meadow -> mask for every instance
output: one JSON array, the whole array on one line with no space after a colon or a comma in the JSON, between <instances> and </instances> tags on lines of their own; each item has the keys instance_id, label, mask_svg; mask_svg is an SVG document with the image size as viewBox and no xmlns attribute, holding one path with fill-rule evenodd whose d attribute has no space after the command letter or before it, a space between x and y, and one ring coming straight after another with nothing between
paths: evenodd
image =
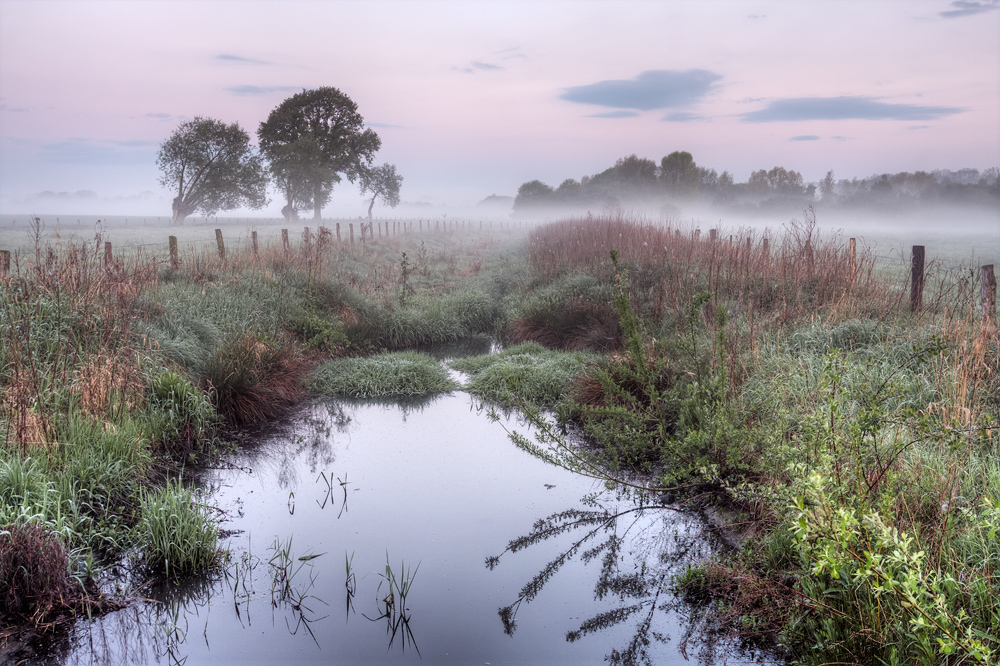
<instances>
[{"instance_id":1,"label":"meadow","mask_svg":"<svg viewBox=\"0 0 1000 666\"><path fill-rule=\"evenodd\" d=\"M706 614L705 631L732 634L778 651L795 663L993 663L1000 654L1000 619L992 601L1000 591L1000 462L1000 349L995 313L982 311L979 265L963 262L954 246L940 258L929 245L921 302L912 308L909 266L860 243L852 256L847 238L820 229L809 213L778 228L711 229L696 223L614 216L568 219L546 224L442 219L393 221L362 242L358 219L304 232L305 220L282 242L283 221L199 222L169 229L116 221L74 236L62 220L0 229L0 249L13 249L10 273L0 279L0 575L10 582L0 603L5 625L50 623L109 604L97 591L112 565L130 571L127 580L174 576L223 564L212 514L188 484L190 470L238 445L246 434L313 395L412 396L456 389L423 347L478 337L499 342L505 350L453 364L471 377L466 389L497 409L519 409L542 435L514 441L553 462L602 476L625 491L666 495L679 505L709 507L721 513L739 550L693 566L672 583L672 591ZM168 255L167 234L180 241L176 261ZM216 247L214 229L223 229L225 253Z\"/></svg>"}]
</instances>

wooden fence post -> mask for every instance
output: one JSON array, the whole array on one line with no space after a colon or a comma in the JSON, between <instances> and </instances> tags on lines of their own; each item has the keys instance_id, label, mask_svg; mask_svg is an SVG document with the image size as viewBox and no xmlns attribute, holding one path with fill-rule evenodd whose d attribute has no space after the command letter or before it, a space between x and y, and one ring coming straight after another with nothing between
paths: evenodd
<instances>
[{"instance_id":1,"label":"wooden fence post","mask_svg":"<svg viewBox=\"0 0 1000 666\"><path fill-rule=\"evenodd\" d=\"M718 229L714 228L710 228L712 229L709 229L709 240L714 243L717 239L718 235Z\"/></svg>"},{"instance_id":2,"label":"wooden fence post","mask_svg":"<svg viewBox=\"0 0 1000 666\"><path fill-rule=\"evenodd\" d=\"M253 254L255 259L259 259L258 238L257 231L253 230L251 233L252 247Z\"/></svg>"},{"instance_id":3,"label":"wooden fence post","mask_svg":"<svg viewBox=\"0 0 1000 666\"><path fill-rule=\"evenodd\" d=\"M309 250L310 242L310 231L309 227L304 227L303 238L304 245L307 251Z\"/></svg>"},{"instance_id":4,"label":"wooden fence post","mask_svg":"<svg viewBox=\"0 0 1000 666\"><path fill-rule=\"evenodd\" d=\"M924 282L924 269L925 247L921 245L912 245L911 262L911 281L910 308L911 312L916 312L922 305L922 294Z\"/></svg>"},{"instance_id":5,"label":"wooden fence post","mask_svg":"<svg viewBox=\"0 0 1000 666\"><path fill-rule=\"evenodd\" d=\"M336 223L336 236L338 244L341 242L341 238L340 223Z\"/></svg>"},{"instance_id":6,"label":"wooden fence post","mask_svg":"<svg viewBox=\"0 0 1000 666\"><path fill-rule=\"evenodd\" d=\"M170 262L171 268L175 269L179 266L178 253L178 244L176 236L169 236L168 239Z\"/></svg>"},{"instance_id":7,"label":"wooden fence post","mask_svg":"<svg viewBox=\"0 0 1000 666\"><path fill-rule=\"evenodd\" d=\"M980 270L981 284L981 293L982 315L983 321L994 321L996 317L996 298L997 284L994 272L994 264L982 265Z\"/></svg>"},{"instance_id":8,"label":"wooden fence post","mask_svg":"<svg viewBox=\"0 0 1000 666\"><path fill-rule=\"evenodd\" d=\"M222 232L220 228L215 229L215 234L217 243L218 253L220 259L225 259L225 250Z\"/></svg>"},{"instance_id":9,"label":"wooden fence post","mask_svg":"<svg viewBox=\"0 0 1000 666\"><path fill-rule=\"evenodd\" d=\"M110 241L105 241L104 248L104 263L105 267L109 266L113 263L112 250L112 245Z\"/></svg>"},{"instance_id":10,"label":"wooden fence post","mask_svg":"<svg viewBox=\"0 0 1000 666\"><path fill-rule=\"evenodd\" d=\"M10 252L6 250L2 250L0 253L0 278L7 278L10 273Z\"/></svg>"},{"instance_id":11,"label":"wooden fence post","mask_svg":"<svg viewBox=\"0 0 1000 666\"><path fill-rule=\"evenodd\" d=\"M770 263L770 257L769 240L766 236L762 240L762 255L764 263L769 269Z\"/></svg>"},{"instance_id":12,"label":"wooden fence post","mask_svg":"<svg viewBox=\"0 0 1000 666\"><path fill-rule=\"evenodd\" d=\"M354 243L354 236L353 223L351 223L350 225L349 223L350 239L350 243L353 247Z\"/></svg>"},{"instance_id":13,"label":"wooden fence post","mask_svg":"<svg viewBox=\"0 0 1000 666\"><path fill-rule=\"evenodd\" d=\"M282 247L286 255L289 251L289 238L287 229L282 229L281 231Z\"/></svg>"},{"instance_id":14,"label":"wooden fence post","mask_svg":"<svg viewBox=\"0 0 1000 666\"><path fill-rule=\"evenodd\" d=\"M855 282L857 269L856 258L856 239L852 237L849 240L849 263L850 279L851 283Z\"/></svg>"}]
</instances>

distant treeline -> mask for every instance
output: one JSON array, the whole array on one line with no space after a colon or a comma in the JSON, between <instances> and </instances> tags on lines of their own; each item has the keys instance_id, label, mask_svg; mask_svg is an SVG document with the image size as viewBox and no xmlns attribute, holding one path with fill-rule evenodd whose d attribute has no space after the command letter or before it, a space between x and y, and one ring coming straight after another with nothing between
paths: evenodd
<instances>
[{"instance_id":1,"label":"distant treeline","mask_svg":"<svg viewBox=\"0 0 1000 666\"><path fill-rule=\"evenodd\" d=\"M599 210L624 206L652 209L668 214L678 211L681 204L697 202L736 209L765 210L821 201L825 204L838 207L893 207L939 203L991 206L1000 205L1000 169L993 167L982 171L975 169L921 171L874 175L863 179L837 180L832 169L819 183L805 183L801 173L778 166L752 172L747 182L736 182L729 172L698 166L690 153L676 150L657 163L634 154L618 159L613 166L597 174L576 180L570 177L554 188L538 180L526 182L519 187L513 210L519 213L541 212L554 207L584 210Z\"/></svg>"}]
</instances>

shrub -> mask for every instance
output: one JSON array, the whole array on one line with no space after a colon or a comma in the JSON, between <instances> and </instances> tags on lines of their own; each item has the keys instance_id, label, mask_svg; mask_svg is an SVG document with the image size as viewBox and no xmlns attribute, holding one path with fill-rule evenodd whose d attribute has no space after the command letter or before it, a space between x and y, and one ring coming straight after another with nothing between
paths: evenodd
<instances>
[{"instance_id":1,"label":"shrub","mask_svg":"<svg viewBox=\"0 0 1000 666\"><path fill-rule=\"evenodd\" d=\"M322 394L365 398L403 396L421 396L450 391L457 388L457 384L450 378L446 369L430 355L416 352L396 352L361 358L346 358L325 363L316 370L309 383L310 390Z\"/></svg>"}]
</instances>

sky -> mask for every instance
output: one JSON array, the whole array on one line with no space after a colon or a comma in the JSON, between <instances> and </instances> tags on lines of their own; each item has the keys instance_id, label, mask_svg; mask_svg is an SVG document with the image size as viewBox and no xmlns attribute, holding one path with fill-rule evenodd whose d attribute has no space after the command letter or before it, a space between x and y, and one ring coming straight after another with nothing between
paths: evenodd
<instances>
[{"instance_id":1,"label":"sky","mask_svg":"<svg viewBox=\"0 0 1000 666\"><path fill-rule=\"evenodd\" d=\"M676 150L688 150L699 164L745 181L753 170L782 166L816 182L832 169L838 178L931 169L987 168L1000 165L1000 0L897 0L499 1L178 1L0 0L0 213L89 213L169 215L171 194L157 182L156 152L180 123L200 115L238 123L252 135L280 101L300 90L332 85L348 95L383 142L375 163L392 163L403 176L402 200L437 206L471 206L489 195L514 195L520 183L537 178L552 185L602 171L629 153L655 160ZM355 185L339 184L325 215L364 215L368 208ZM275 193L265 214L277 215L282 203Z\"/></svg>"}]
</instances>

